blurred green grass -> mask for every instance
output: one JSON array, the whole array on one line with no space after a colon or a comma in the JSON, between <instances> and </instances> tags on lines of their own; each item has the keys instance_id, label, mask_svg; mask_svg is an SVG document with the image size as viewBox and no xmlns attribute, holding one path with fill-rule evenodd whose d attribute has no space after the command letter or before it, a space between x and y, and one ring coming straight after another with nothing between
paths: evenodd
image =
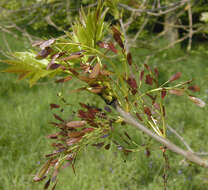
<instances>
[{"instance_id":1,"label":"blurred green grass","mask_svg":"<svg viewBox=\"0 0 208 190\"><path fill-rule=\"evenodd\" d=\"M0 190L32 190L43 189L43 183L36 183L32 182L33 176L44 161L44 154L50 153L50 142L44 136L56 130L47 123L54 120L51 112L49 108L49 104L58 102L57 92L63 92L67 100L71 104L64 113L65 116L71 115L77 108L77 103L82 102L89 103L93 100L94 104L100 105L99 99L90 94L81 93L77 94L70 93L70 89L75 87L75 83L72 81L66 84L59 85L45 81L31 88L28 85L25 81L17 81L17 77L12 74L0 73L0 146ZM84 190L88 189L95 190L134 190L138 189L145 190L159 190L163 189L163 181L162 177L164 164L161 151L152 147L150 158L146 157L145 152L138 152L125 157L113 148L107 152L105 149L98 150L92 147L85 151L77 161L76 172L76 176L70 167L65 169L60 175L57 190ZM170 95L166 98L168 123L179 132L194 149L198 151L208 151L207 147L208 125L208 110L207 106L202 109L193 104L187 98ZM162 52L151 58L148 64L159 68L161 82L166 80L170 76L179 71L183 73L182 80L187 80L194 77L194 83L201 87L201 91L196 95L208 103L208 64L207 62L208 54L196 51L189 54L179 49L173 52L169 51ZM169 152L170 169L168 172L168 189L173 190L208 190L208 185L207 170L194 165L184 164L182 157L178 156L173 153ZM5 35L12 51L30 47L26 42L22 43L24 39L16 40L9 35ZM151 53L141 48L131 50L135 61L140 67L145 59L144 53ZM183 146L174 136L173 134L169 133L169 138L181 146ZM142 138L143 134L137 131L138 138ZM5 43L0 35L0 44ZM1 69L5 67L1 62L0 64Z\"/></svg>"}]
</instances>

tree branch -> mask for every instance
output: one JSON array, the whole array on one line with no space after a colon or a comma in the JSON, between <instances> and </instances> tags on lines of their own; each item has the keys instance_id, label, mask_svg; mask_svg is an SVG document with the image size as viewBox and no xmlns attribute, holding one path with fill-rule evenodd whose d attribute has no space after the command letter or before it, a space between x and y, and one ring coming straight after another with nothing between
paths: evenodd
<instances>
[{"instance_id":1,"label":"tree branch","mask_svg":"<svg viewBox=\"0 0 208 190\"><path fill-rule=\"evenodd\" d=\"M193 23L192 14L191 3L189 3L188 6L188 11L189 25L189 40L187 48L188 51L192 50L191 49L192 42L193 28Z\"/></svg>"},{"instance_id":2,"label":"tree branch","mask_svg":"<svg viewBox=\"0 0 208 190\"><path fill-rule=\"evenodd\" d=\"M164 138L154 133L146 127L139 123L130 113L126 112L116 103L115 103L114 107L123 118L125 121L127 123L131 125L132 125L146 134L162 144L168 149L182 156L188 160L199 165L203 167L208 168L208 163L207 161L202 159L198 156L189 151L186 151L177 146L167 139Z\"/></svg>"},{"instance_id":3,"label":"tree branch","mask_svg":"<svg viewBox=\"0 0 208 190\"><path fill-rule=\"evenodd\" d=\"M156 16L160 16L164 14L168 14L166 13L171 12L177 9L185 4L186 3L191 1L189 0L183 0L179 1L171 5L165 6L161 6L157 8L149 9L141 9L129 7L130 6L120 3L119 2L119 6L129 11L142 13L146 13L150 15ZM157 11L160 11L158 14ZM167 10L164 10L165 9ZM165 11L162 11L163 10Z\"/></svg>"},{"instance_id":4,"label":"tree branch","mask_svg":"<svg viewBox=\"0 0 208 190\"><path fill-rule=\"evenodd\" d=\"M208 155L208 152L194 152L193 150L189 145L179 133L174 129L170 126L168 125L167 127L170 132L174 134L175 134L175 135L185 146L189 151L196 155L199 155L204 156Z\"/></svg>"},{"instance_id":5,"label":"tree branch","mask_svg":"<svg viewBox=\"0 0 208 190\"><path fill-rule=\"evenodd\" d=\"M178 134L176 130L175 130L171 127L168 125L167 127L171 133L172 131L173 135L174 133L175 135L185 146L190 152L194 153L194 151L192 149L184 139L181 135Z\"/></svg>"}]
</instances>

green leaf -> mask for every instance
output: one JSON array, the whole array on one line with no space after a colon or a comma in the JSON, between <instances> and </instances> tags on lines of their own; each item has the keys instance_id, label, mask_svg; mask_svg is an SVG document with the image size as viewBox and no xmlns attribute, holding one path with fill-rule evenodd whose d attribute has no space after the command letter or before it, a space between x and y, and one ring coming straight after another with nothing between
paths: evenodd
<instances>
[{"instance_id":1,"label":"green leaf","mask_svg":"<svg viewBox=\"0 0 208 190\"><path fill-rule=\"evenodd\" d=\"M13 54L14 59L10 60L3 60L3 62L8 64L11 65L11 66L4 70L2 71L4 72L15 73L19 75L19 80L27 78L29 78L29 81L30 87L36 83L39 79L53 74L54 75L61 71L59 70L47 70L46 68L49 63L50 62L46 59L39 60L35 58L36 56L36 54L31 52L17 52Z\"/></svg>"},{"instance_id":2,"label":"green leaf","mask_svg":"<svg viewBox=\"0 0 208 190\"><path fill-rule=\"evenodd\" d=\"M103 6L100 5L96 10L92 11L89 10L87 14L85 13L83 9L82 10L81 8L79 20L78 18L73 26L72 42L73 41L79 43L82 45L83 45L94 48L96 47L96 42L102 40L104 36L104 32L107 31L108 26L105 24L104 19L108 9L107 9L103 11L102 12Z\"/></svg>"}]
</instances>

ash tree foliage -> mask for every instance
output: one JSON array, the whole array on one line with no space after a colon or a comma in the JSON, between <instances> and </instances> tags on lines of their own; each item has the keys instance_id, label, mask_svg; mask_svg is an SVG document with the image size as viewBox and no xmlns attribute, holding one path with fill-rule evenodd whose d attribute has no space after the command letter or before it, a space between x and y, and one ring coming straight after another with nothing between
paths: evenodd
<instances>
[{"instance_id":1,"label":"ash tree foliage","mask_svg":"<svg viewBox=\"0 0 208 190\"><path fill-rule=\"evenodd\" d=\"M47 136L52 142L53 151L49 154L45 154L46 160L33 179L35 182L46 180L44 187L47 190L51 185L54 190L58 180L57 176L62 169L71 166L73 171L76 172L77 157L82 155L82 151L91 146L97 147L101 151L113 148L126 155L146 149L147 158L150 154L151 145L150 140L151 138L163 145L158 145L158 149L161 149L164 158L165 166L163 178L164 180L164 189L166 189L167 179L167 171L169 167L167 152L169 150L176 153L190 161L203 167L208 167L208 162L202 159L190 149L184 150L174 144L168 139L167 132L168 125L166 122L166 115L164 99L172 94L187 97L187 101L191 101L198 106L204 107L205 103L200 99L194 96L193 93L199 91L199 87L191 84L192 80L178 82L183 74L178 72L172 76L164 83L159 83L160 71L156 68L151 68L148 64L138 65L135 63L130 51L125 46L126 40L119 23L106 22L106 14L112 14L116 9L115 5L109 1L105 1L105 5L99 0L97 6L86 11L81 9L77 18L72 27L72 32L66 32L65 36L34 42L33 45L34 49L23 52L18 52L13 54L13 59L3 61L10 66L3 72L16 73L19 75L19 79L28 79L30 86L34 85L39 79L47 77L54 78L56 83L70 83L71 80L80 81L82 87L74 90L75 93L85 93L89 92L98 96L103 103L103 107L98 107L93 104L85 104L85 100L80 100L80 108L76 114L78 119L70 120L66 118L62 118L61 113L66 109L70 109L62 94L60 97L63 104L60 105L54 102L50 105L55 121L50 123L54 127L56 132ZM146 139L146 143L142 144L138 144L128 133L128 127L134 127L134 130L140 130L144 136L151 137ZM122 18L122 13L115 12L117 17Z\"/></svg>"}]
</instances>

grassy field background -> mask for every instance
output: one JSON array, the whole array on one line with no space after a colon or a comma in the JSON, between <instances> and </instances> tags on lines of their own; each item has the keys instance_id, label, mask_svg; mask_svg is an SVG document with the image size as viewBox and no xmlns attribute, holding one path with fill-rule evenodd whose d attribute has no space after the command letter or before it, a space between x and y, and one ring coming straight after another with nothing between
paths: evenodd
<instances>
[{"instance_id":1,"label":"grassy field background","mask_svg":"<svg viewBox=\"0 0 208 190\"><path fill-rule=\"evenodd\" d=\"M56 130L47 123L54 120L49 108L49 104L59 101L56 95L59 92L63 92L67 100L71 104L64 114L69 115L75 110L78 102L89 102L93 100L95 104L99 104L99 99L90 94L81 93L76 95L68 91L76 86L74 82L58 85L47 80L31 88L26 81L18 81L16 76L4 73L0 73L0 190L34 190L43 189L43 183L33 183L32 179L37 170L44 161L44 154L50 153L50 142L44 137L48 134ZM150 158L146 157L145 152L141 152L133 154L125 158L118 152L113 149L108 151L104 150L99 150L89 147L77 161L76 177L71 168L65 169L60 175L57 190L143 190L159 190L163 189L163 181L162 177L164 164L161 151L153 147ZM207 139L208 135L208 106L202 109L193 104L184 97L173 96L166 99L167 107L168 123L179 132L192 147L195 150L208 152L208 143ZM161 81L166 79L174 73L179 71L183 73L182 80L194 78L194 83L201 87L201 91L196 95L208 104L208 53L196 51L188 53L180 49L172 51L163 52L149 59L149 64L159 67L160 71ZM208 190L208 170L188 163L184 162L182 157L169 152L170 167L168 181L168 190ZM17 40L8 35L5 36L12 51L16 51L25 50L24 47L31 47L22 39ZM142 64L145 58L150 52L142 48L132 49L134 60L138 65ZM2 35L0 35L0 43L1 50L7 51ZM169 138L182 147L184 146L175 138L173 134L169 133ZM0 62L0 69L6 68L4 64ZM138 138L142 138L142 134L137 132ZM0 58L5 58L2 54Z\"/></svg>"}]
</instances>

